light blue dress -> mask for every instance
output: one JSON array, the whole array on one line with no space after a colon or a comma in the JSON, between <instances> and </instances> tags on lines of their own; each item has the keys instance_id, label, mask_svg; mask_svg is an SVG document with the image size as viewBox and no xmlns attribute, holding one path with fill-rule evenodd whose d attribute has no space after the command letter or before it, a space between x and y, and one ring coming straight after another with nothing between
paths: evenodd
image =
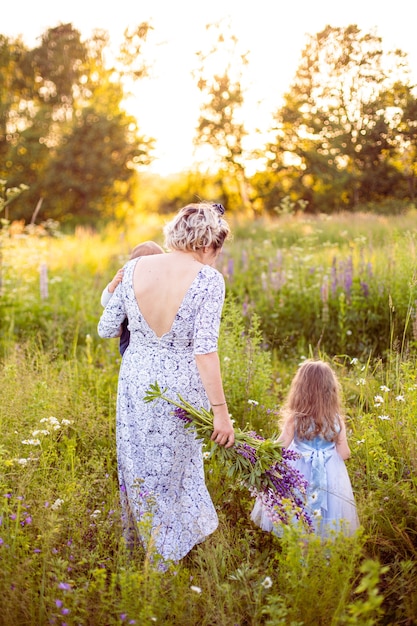
<instances>
[{"instance_id":1,"label":"light blue dress","mask_svg":"<svg viewBox=\"0 0 417 626\"><path fill-rule=\"evenodd\" d=\"M173 412L173 406L162 399L146 404L143 399L151 384L157 381L168 397L176 399L178 393L197 408L204 407L209 411L209 403L196 364L195 355L217 351L218 334L225 292L224 278L218 271L207 265L202 267L183 299L170 331L159 338L148 325L140 310L133 288L133 272L140 258L128 262L125 266L123 279L105 308L98 325L99 336L108 338L117 336L121 322L127 317L131 341L123 356L119 374L116 423L118 473L126 537L129 541L132 528L137 531L145 547L152 545L165 560L178 560L187 554L194 545L202 541L218 527L218 517L205 483L201 443ZM150 529L146 527L146 519L150 520Z\"/></svg>"},{"instance_id":2,"label":"light blue dress","mask_svg":"<svg viewBox=\"0 0 417 626\"><path fill-rule=\"evenodd\" d=\"M308 484L306 500L306 509L312 519L315 534L324 537L332 536L336 532L342 532L346 535L353 535L359 526L356 505L348 472L344 461L337 451L335 443L327 441L322 436L317 436L311 440L300 439L295 435L288 449L296 452L300 455L299 459L290 462L306 479ZM261 502L257 499L251 514L251 519L262 528L269 531L274 530L273 525Z\"/></svg>"}]
</instances>

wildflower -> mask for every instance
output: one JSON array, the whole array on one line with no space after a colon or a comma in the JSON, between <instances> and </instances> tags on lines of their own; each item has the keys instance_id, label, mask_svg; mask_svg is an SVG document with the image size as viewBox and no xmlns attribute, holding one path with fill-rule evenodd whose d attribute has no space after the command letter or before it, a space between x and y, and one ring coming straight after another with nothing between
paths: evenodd
<instances>
[{"instance_id":1,"label":"wildflower","mask_svg":"<svg viewBox=\"0 0 417 626\"><path fill-rule=\"evenodd\" d=\"M366 380L364 378L360 378L356 381L356 385L358 386L362 386L366 384Z\"/></svg>"},{"instance_id":2,"label":"wildflower","mask_svg":"<svg viewBox=\"0 0 417 626\"><path fill-rule=\"evenodd\" d=\"M259 405L259 402L255 400L248 399L248 404L255 406Z\"/></svg>"},{"instance_id":3,"label":"wildflower","mask_svg":"<svg viewBox=\"0 0 417 626\"><path fill-rule=\"evenodd\" d=\"M94 511L90 516L91 518L95 518L99 517L99 516L101 513L101 511L97 509L97 510Z\"/></svg>"},{"instance_id":4,"label":"wildflower","mask_svg":"<svg viewBox=\"0 0 417 626\"><path fill-rule=\"evenodd\" d=\"M358 439L356 443L358 444L361 444L365 443L365 439L360 439L359 441Z\"/></svg>"},{"instance_id":5,"label":"wildflower","mask_svg":"<svg viewBox=\"0 0 417 626\"><path fill-rule=\"evenodd\" d=\"M203 459L206 460L210 458L210 453L209 451L205 451L203 454Z\"/></svg>"},{"instance_id":6,"label":"wildflower","mask_svg":"<svg viewBox=\"0 0 417 626\"><path fill-rule=\"evenodd\" d=\"M56 417L52 416L48 417L50 418L43 418L39 421L42 423L47 423L55 430L56 430L60 429L60 425L59 421Z\"/></svg>"},{"instance_id":7,"label":"wildflower","mask_svg":"<svg viewBox=\"0 0 417 626\"><path fill-rule=\"evenodd\" d=\"M56 499L54 503L51 505L51 509L56 510L61 507L61 506L64 502L64 500L59 498L57 499Z\"/></svg>"},{"instance_id":8,"label":"wildflower","mask_svg":"<svg viewBox=\"0 0 417 626\"><path fill-rule=\"evenodd\" d=\"M380 395L376 395L374 398L374 402L379 405L380 403L381 405L384 401L384 398Z\"/></svg>"},{"instance_id":9,"label":"wildflower","mask_svg":"<svg viewBox=\"0 0 417 626\"><path fill-rule=\"evenodd\" d=\"M16 462L20 465L25 465L27 464L29 459L27 458L19 458L21 459L17 459Z\"/></svg>"},{"instance_id":10,"label":"wildflower","mask_svg":"<svg viewBox=\"0 0 417 626\"><path fill-rule=\"evenodd\" d=\"M223 359L223 361L227 363L228 361L229 363L231 359L230 358L230 357L225 356Z\"/></svg>"},{"instance_id":11,"label":"wildflower","mask_svg":"<svg viewBox=\"0 0 417 626\"><path fill-rule=\"evenodd\" d=\"M387 415L379 415L378 418L379 419L384 421L385 420L390 420L390 417Z\"/></svg>"},{"instance_id":12,"label":"wildflower","mask_svg":"<svg viewBox=\"0 0 417 626\"><path fill-rule=\"evenodd\" d=\"M67 419L62 419L61 422L61 426L66 426L71 424L73 422Z\"/></svg>"},{"instance_id":13,"label":"wildflower","mask_svg":"<svg viewBox=\"0 0 417 626\"><path fill-rule=\"evenodd\" d=\"M263 581L262 580L261 586L266 589L267 589L271 588L273 583L272 584L272 579L268 576L267 575Z\"/></svg>"},{"instance_id":14,"label":"wildflower","mask_svg":"<svg viewBox=\"0 0 417 626\"><path fill-rule=\"evenodd\" d=\"M63 605L63 604L62 600L58 599L56 599L55 602L55 604L57 608L61 608Z\"/></svg>"},{"instance_id":15,"label":"wildflower","mask_svg":"<svg viewBox=\"0 0 417 626\"><path fill-rule=\"evenodd\" d=\"M185 423L191 423L192 421L191 417L188 414L183 408L178 407L174 410L174 414Z\"/></svg>"},{"instance_id":16,"label":"wildflower","mask_svg":"<svg viewBox=\"0 0 417 626\"><path fill-rule=\"evenodd\" d=\"M40 435L46 436L50 434L48 430L44 429L40 430L38 430L32 431L32 435L33 437L37 437Z\"/></svg>"},{"instance_id":17,"label":"wildflower","mask_svg":"<svg viewBox=\"0 0 417 626\"><path fill-rule=\"evenodd\" d=\"M390 387L389 389L386 385L381 385L380 388L381 391L385 392L389 392L390 391Z\"/></svg>"},{"instance_id":18,"label":"wildflower","mask_svg":"<svg viewBox=\"0 0 417 626\"><path fill-rule=\"evenodd\" d=\"M4 544L4 540L0 537L0 546Z\"/></svg>"},{"instance_id":19,"label":"wildflower","mask_svg":"<svg viewBox=\"0 0 417 626\"><path fill-rule=\"evenodd\" d=\"M59 583L58 587L63 590L71 590L71 585L68 583L62 582L60 583Z\"/></svg>"},{"instance_id":20,"label":"wildflower","mask_svg":"<svg viewBox=\"0 0 417 626\"><path fill-rule=\"evenodd\" d=\"M401 402L405 402L405 399L403 395L397 395L395 399L397 400L395 401Z\"/></svg>"},{"instance_id":21,"label":"wildflower","mask_svg":"<svg viewBox=\"0 0 417 626\"><path fill-rule=\"evenodd\" d=\"M70 609L68 608L62 608L61 612L63 616L64 615L68 615L70 613Z\"/></svg>"},{"instance_id":22,"label":"wildflower","mask_svg":"<svg viewBox=\"0 0 417 626\"><path fill-rule=\"evenodd\" d=\"M191 587L190 585L190 589L196 593L200 594L202 593L202 589L200 587L192 585Z\"/></svg>"},{"instance_id":23,"label":"wildflower","mask_svg":"<svg viewBox=\"0 0 417 626\"><path fill-rule=\"evenodd\" d=\"M358 362L358 358L355 357L351 359L350 364L352 365L356 365Z\"/></svg>"},{"instance_id":24,"label":"wildflower","mask_svg":"<svg viewBox=\"0 0 417 626\"><path fill-rule=\"evenodd\" d=\"M27 445L32 445L37 446L41 443L39 439L28 439L22 441L22 444Z\"/></svg>"}]
</instances>

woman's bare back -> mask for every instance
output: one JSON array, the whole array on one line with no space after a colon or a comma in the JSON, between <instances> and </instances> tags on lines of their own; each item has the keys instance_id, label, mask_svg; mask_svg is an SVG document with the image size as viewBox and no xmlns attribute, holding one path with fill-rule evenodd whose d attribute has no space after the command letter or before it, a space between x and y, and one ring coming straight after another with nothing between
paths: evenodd
<instances>
[{"instance_id":1,"label":"woman's bare back","mask_svg":"<svg viewBox=\"0 0 417 626\"><path fill-rule=\"evenodd\" d=\"M145 257L141 257L136 265L133 276L133 288L138 305L143 317L148 325L159 338L170 331L174 322L177 313L185 296L203 265L189 253L177 252Z\"/></svg>"}]
</instances>

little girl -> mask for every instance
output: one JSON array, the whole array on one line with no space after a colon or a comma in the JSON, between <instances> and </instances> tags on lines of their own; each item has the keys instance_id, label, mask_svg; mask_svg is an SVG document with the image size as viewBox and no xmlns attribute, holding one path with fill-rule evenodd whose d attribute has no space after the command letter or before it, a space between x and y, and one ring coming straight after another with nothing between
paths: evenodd
<instances>
[{"instance_id":1,"label":"little girl","mask_svg":"<svg viewBox=\"0 0 417 626\"><path fill-rule=\"evenodd\" d=\"M352 535L359 526L355 502L350 481L344 461L351 455L347 440L345 423L341 412L340 387L338 379L329 365L323 361L310 359L304 362L299 368L292 382L283 410L282 431L278 440L282 442L283 446L298 453L300 458L291 462L304 476L308 483L306 500L307 510L312 519L315 533L322 537L327 537L336 531L341 531L347 535ZM251 519L264 530L277 532L261 502L258 498L251 513Z\"/></svg>"}]
</instances>

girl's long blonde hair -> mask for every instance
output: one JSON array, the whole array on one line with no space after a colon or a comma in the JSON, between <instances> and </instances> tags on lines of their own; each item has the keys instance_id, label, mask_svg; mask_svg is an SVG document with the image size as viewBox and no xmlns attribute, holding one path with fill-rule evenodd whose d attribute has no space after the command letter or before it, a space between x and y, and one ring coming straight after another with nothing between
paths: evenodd
<instances>
[{"instance_id":1,"label":"girl's long blonde hair","mask_svg":"<svg viewBox=\"0 0 417 626\"><path fill-rule=\"evenodd\" d=\"M344 420L341 404L341 388L338 379L330 366L325 361L308 359L301 365L292 381L286 401L282 409L283 425L291 422L294 426L294 433L298 438L310 440L319 435L329 441L335 441Z\"/></svg>"}]
</instances>

